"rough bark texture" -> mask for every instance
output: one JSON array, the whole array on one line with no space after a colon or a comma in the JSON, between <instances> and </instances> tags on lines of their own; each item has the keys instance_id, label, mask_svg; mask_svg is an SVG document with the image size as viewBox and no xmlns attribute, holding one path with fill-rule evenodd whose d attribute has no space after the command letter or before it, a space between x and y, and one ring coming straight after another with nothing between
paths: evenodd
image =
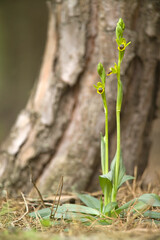
<instances>
[{"instance_id":1,"label":"rough bark texture","mask_svg":"<svg viewBox=\"0 0 160 240\"><path fill-rule=\"evenodd\" d=\"M39 77L26 107L20 114L9 136L2 146L0 154L0 167L1 187L6 187L13 193L20 189L28 193L32 187L29 180L28 164L32 169L32 173L42 193L54 193L61 176L64 175L64 190L77 190L96 189L97 177L100 167L100 158L99 154L100 146L99 133L104 130L104 116L101 98L92 86L99 80L96 71L97 62L101 61L109 69L117 59L118 52L115 40L115 27L119 17L123 18L126 24L125 38L133 43L127 49L124 58L121 77L124 84L124 96L121 119L123 157L128 173L132 173L136 164L140 175L146 166L148 157L150 141L149 136L154 109L154 99L158 84L155 75L159 58L157 49L159 41L158 36L159 23L160 19L159 12L160 5L158 1L152 1L124 0L120 1L112 0L81 0L69 1L53 1L49 8L49 21L47 41L43 62ZM116 94L116 80L114 76L107 79L107 93L109 112L110 154L111 160L115 152L116 146L115 110Z\"/></svg>"}]
</instances>

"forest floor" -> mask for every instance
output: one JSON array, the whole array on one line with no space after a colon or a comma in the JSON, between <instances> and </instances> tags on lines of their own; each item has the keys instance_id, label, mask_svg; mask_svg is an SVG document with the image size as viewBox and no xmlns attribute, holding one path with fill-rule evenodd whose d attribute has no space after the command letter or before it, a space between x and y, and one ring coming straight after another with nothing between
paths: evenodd
<instances>
[{"instance_id":1,"label":"forest floor","mask_svg":"<svg viewBox=\"0 0 160 240\"><path fill-rule=\"evenodd\" d=\"M0 240L28 240L32 239L37 240L65 240L69 239L90 240L102 239L109 240L120 240L124 239L129 240L160 240L160 221L156 222L153 220L149 221L142 216L136 219L129 215L126 219L122 219L118 218L110 225L99 225L94 222L91 225L87 226L81 223L75 221L69 222L62 220L61 221L55 220L54 225L50 226L45 226L41 223L39 219L34 219L28 216L28 212L32 212L34 208L41 206L41 201L37 199L32 199L26 196L22 192L18 198L10 198L4 189L4 195L0 201ZM127 183L124 187L120 188L118 195L118 201L119 205L123 204L128 201L145 193L155 193L160 195L160 186L154 187L149 186L145 190L141 188L141 183L135 183L131 184ZM51 206L54 196L50 196L45 201L46 206ZM74 200L73 194L66 201ZM66 194L61 195L62 200L66 198ZM98 192L93 194L98 196L101 194ZM76 197L74 201L77 201ZM157 209L158 213L160 209Z\"/></svg>"}]
</instances>

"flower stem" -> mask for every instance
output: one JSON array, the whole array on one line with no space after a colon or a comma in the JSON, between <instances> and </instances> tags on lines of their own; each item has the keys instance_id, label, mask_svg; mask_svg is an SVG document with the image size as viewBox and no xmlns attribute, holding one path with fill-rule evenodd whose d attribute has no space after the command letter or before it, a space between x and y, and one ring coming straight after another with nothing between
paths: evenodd
<instances>
[{"instance_id":1,"label":"flower stem","mask_svg":"<svg viewBox=\"0 0 160 240\"><path fill-rule=\"evenodd\" d=\"M114 199L112 200L116 201L116 197L118 189L118 181L119 175L120 157L121 148L120 143L120 116L122 100L123 93L122 90L122 84L120 78L120 71L121 59L121 55L120 57L121 52L119 52L118 66L117 71L117 98L116 111L116 115L117 133L117 147L116 158L115 175L114 190L112 196Z\"/></svg>"},{"instance_id":2,"label":"flower stem","mask_svg":"<svg viewBox=\"0 0 160 240\"><path fill-rule=\"evenodd\" d=\"M102 95L103 102L105 115L105 164L104 173L102 174L107 174L109 170L109 162L108 157L109 153L108 148L108 110L106 98L105 91L104 92Z\"/></svg>"},{"instance_id":3,"label":"flower stem","mask_svg":"<svg viewBox=\"0 0 160 240\"><path fill-rule=\"evenodd\" d=\"M115 184L117 190L118 187L118 181L119 173L120 157L120 112L118 109L116 112L117 129L117 153L116 157L117 155L116 161L115 176Z\"/></svg>"},{"instance_id":4,"label":"flower stem","mask_svg":"<svg viewBox=\"0 0 160 240\"><path fill-rule=\"evenodd\" d=\"M102 98L104 107L105 117L105 165L103 174L107 174L109 170L109 161L108 154L109 156L108 145L108 109L107 104L105 90L103 94L102 93ZM104 191L104 206L106 206L110 201L110 199L108 195L107 185L106 184Z\"/></svg>"}]
</instances>

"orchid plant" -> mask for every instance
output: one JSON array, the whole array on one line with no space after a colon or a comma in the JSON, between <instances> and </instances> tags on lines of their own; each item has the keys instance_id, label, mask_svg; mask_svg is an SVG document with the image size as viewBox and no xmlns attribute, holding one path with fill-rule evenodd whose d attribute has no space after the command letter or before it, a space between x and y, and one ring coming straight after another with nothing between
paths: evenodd
<instances>
[{"instance_id":1,"label":"orchid plant","mask_svg":"<svg viewBox=\"0 0 160 240\"><path fill-rule=\"evenodd\" d=\"M134 178L131 176L125 175L125 170L122 159L120 140L120 115L123 96L123 90L122 83L120 79L120 73L121 65L124 55L126 47L132 42L126 43L126 39L123 36L123 32L125 28L125 25L122 19L120 18L117 24L116 31L116 40L118 47L119 55L118 60L118 64L114 62L114 67L111 67L109 72L106 74L104 67L101 63L98 64L97 71L100 77L101 82L96 83L98 84L93 86L97 89L97 94L101 94L103 102L104 109L105 115L105 137L101 136L101 158L102 174L99 178L100 183L104 196L104 202L103 207L105 207L108 203L112 202L116 202L116 198L119 187L126 181ZM109 172L109 167L108 144L108 111L105 88L106 77L112 74L117 74L117 95L116 112L117 134L117 150L114 158L111 164L111 169Z\"/></svg>"},{"instance_id":2,"label":"orchid plant","mask_svg":"<svg viewBox=\"0 0 160 240\"><path fill-rule=\"evenodd\" d=\"M101 159L102 175L99 176L99 180L100 184L103 194L100 199L98 199L88 194L76 194L79 198L86 206L74 204L66 204L55 206L53 204L52 208L45 208L29 214L30 216L35 218L39 215L42 219L46 221L46 218L49 222L49 226L53 222L53 218L56 219L79 220L83 222L96 221L103 224L110 224L113 220L104 217L115 217L119 216L123 217L126 213L126 210L130 208L131 213L133 214L151 218L152 219L160 219L160 213L153 211L147 210L151 207L160 207L160 196L153 194L144 194L138 198L132 200L119 207L117 201L117 193L119 188L125 181L133 179L133 177L125 174L125 169L122 158L120 132L120 117L123 95L123 87L122 82L120 76L121 65L124 55L126 48L131 42L127 42L123 35L125 25L121 17L117 23L116 32L116 40L118 47L118 63L114 63L114 67L111 67L107 74L101 62L98 65L97 70L100 80L95 86L97 93L101 95L104 108L105 116L105 134L103 137L101 134ZM111 163L109 171L108 130L108 111L105 87L106 83L106 79L112 74L116 74L117 78L117 91L116 114L117 140L117 148L115 156ZM42 222L43 224L47 222Z\"/></svg>"}]
</instances>

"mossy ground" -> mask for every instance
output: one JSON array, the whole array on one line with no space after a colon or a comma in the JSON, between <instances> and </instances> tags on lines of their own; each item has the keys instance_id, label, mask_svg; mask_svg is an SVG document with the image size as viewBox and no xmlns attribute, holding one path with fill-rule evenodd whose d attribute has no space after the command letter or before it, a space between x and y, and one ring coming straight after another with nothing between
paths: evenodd
<instances>
[{"instance_id":1,"label":"mossy ground","mask_svg":"<svg viewBox=\"0 0 160 240\"><path fill-rule=\"evenodd\" d=\"M55 220L53 226L44 226L38 218L36 220L29 217L27 213L29 211L33 211L33 204L25 197L26 203L21 195L17 198L11 198L7 195L7 191L5 195L0 201L0 239L7 240L20 240L18 239L28 240L32 239L37 240L49 240L82 239L86 240L95 239L102 239L111 240L116 239L137 240L147 240L151 239L156 240L160 240L160 224L156 223L152 220L149 221L143 217L136 218L130 215L129 215L124 219L118 218L114 220L112 225L99 225L94 221L90 226L86 226L79 222L73 221L71 222L67 222L63 220L59 221ZM119 190L118 197L119 206L120 205L128 201L145 193L154 193L159 194L160 187L152 188L149 185L147 189L142 190L141 183L137 183L134 181L132 185L128 183L123 187ZM160 209L157 208L157 211L160 212Z\"/></svg>"}]
</instances>

